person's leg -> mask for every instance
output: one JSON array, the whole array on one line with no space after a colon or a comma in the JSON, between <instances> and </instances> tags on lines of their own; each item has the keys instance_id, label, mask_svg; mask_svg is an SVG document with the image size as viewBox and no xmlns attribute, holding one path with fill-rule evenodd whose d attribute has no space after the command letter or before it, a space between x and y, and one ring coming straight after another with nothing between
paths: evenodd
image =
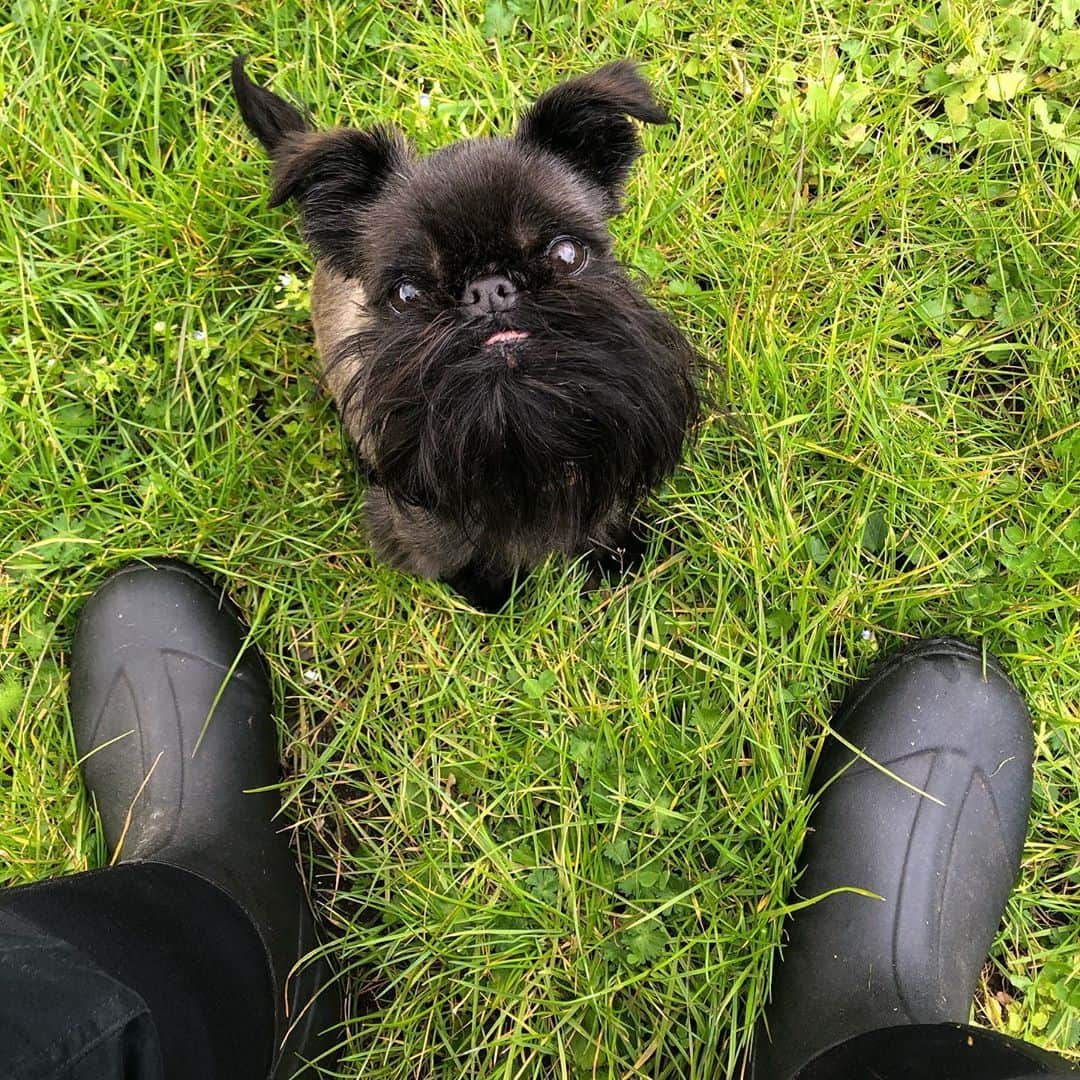
<instances>
[{"instance_id":1,"label":"person's leg","mask_svg":"<svg viewBox=\"0 0 1080 1080\"><path fill-rule=\"evenodd\" d=\"M194 875L168 865L145 862L54 879L0 893L0 1075L15 1078L49 1076L100 1078L225 1078L265 1080L269 1073L274 1030L271 981L262 944L251 922L225 893Z\"/></svg>"},{"instance_id":2,"label":"person's leg","mask_svg":"<svg viewBox=\"0 0 1080 1080\"><path fill-rule=\"evenodd\" d=\"M924 642L887 662L854 691L839 714L815 772L812 788L820 799L811 819L794 901L822 898L792 914L786 925L788 941L773 978L772 999L754 1044L753 1080L790 1080L824 1054L805 1076L947 1079L954 1074L917 1056L918 1035L884 1035L836 1049L831 1072L826 1051L871 1032L911 1025L958 1025L966 1021L979 974L1017 873L1030 803L1033 745L1028 709L996 661L954 639ZM954 1029L922 1029L928 1051L941 1050ZM1043 1062L1034 1052L1025 1068L1001 1076L1037 1071ZM898 1057L893 1042L904 1039L909 1058ZM961 1048L972 1050L978 1037L964 1035ZM989 1056L996 1050L982 1039L978 1050ZM955 1075L989 1077L999 1074L966 1072ZM903 1072L910 1061L923 1071Z\"/></svg>"},{"instance_id":3,"label":"person's leg","mask_svg":"<svg viewBox=\"0 0 1080 1080\"><path fill-rule=\"evenodd\" d=\"M161 1060L156 1030L145 1002L133 990L114 979L68 943L54 938L10 913L0 910L0 1075L15 1078L82 1080L123 1077L133 1080L161 1080Z\"/></svg>"},{"instance_id":4,"label":"person's leg","mask_svg":"<svg viewBox=\"0 0 1080 1080\"><path fill-rule=\"evenodd\" d=\"M19 973L32 994L34 948L90 973L100 996L112 997L121 1034L125 1012L148 1043L158 1042L164 1077L290 1078L317 1057L327 1065L341 1013L340 998L324 963L309 964L295 978L290 969L317 944L313 918L292 856L273 819L278 811L276 741L267 675L233 608L205 576L181 563L127 566L110 577L88 603L81 617L72 654L71 700L74 729L85 778L98 807L107 841L121 862L112 868L0 892L0 915L7 912L8 928L31 927L38 939L11 932L0 950L0 979ZM92 988L69 1019L74 1033L99 1001ZM19 1009L0 998L0 1032L19 1024ZM70 995L57 1006L72 1009Z\"/></svg>"}]
</instances>

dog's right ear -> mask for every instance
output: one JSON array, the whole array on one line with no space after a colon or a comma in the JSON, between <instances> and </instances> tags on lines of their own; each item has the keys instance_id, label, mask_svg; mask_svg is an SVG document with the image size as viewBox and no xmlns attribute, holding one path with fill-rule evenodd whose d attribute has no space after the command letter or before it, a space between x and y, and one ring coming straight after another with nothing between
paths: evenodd
<instances>
[{"instance_id":1,"label":"dog's right ear","mask_svg":"<svg viewBox=\"0 0 1080 1080\"><path fill-rule=\"evenodd\" d=\"M298 110L270 91L259 86L247 77L244 68L246 56L238 55L233 58L231 66L232 86L245 124L260 141L271 156L289 133L309 131L311 127Z\"/></svg>"},{"instance_id":2,"label":"dog's right ear","mask_svg":"<svg viewBox=\"0 0 1080 1080\"><path fill-rule=\"evenodd\" d=\"M273 159L271 208L294 198L298 203L304 236L318 258L342 275L353 278L359 272L357 239L360 213L373 202L393 174L408 165L412 155L403 135L386 127L363 131L347 127L321 132L314 131L297 109L246 77L243 57L237 55L232 64L232 83L245 123L260 140Z\"/></svg>"}]
</instances>

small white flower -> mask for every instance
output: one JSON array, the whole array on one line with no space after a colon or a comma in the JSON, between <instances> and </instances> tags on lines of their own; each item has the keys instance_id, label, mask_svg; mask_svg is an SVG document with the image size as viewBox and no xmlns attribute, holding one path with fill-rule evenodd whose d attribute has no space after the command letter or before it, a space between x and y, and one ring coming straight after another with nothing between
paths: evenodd
<instances>
[{"instance_id":1,"label":"small white flower","mask_svg":"<svg viewBox=\"0 0 1080 1080\"><path fill-rule=\"evenodd\" d=\"M425 92L419 94L418 102L421 109L426 109L430 108L431 102L431 95Z\"/></svg>"},{"instance_id":2,"label":"small white flower","mask_svg":"<svg viewBox=\"0 0 1080 1080\"><path fill-rule=\"evenodd\" d=\"M207 336L205 330L198 329L193 332L193 339L197 341L205 341Z\"/></svg>"},{"instance_id":3,"label":"small white flower","mask_svg":"<svg viewBox=\"0 0 1080 1080\"><path fill-rule=\"evenodd\" d=\"M314 669L308 669L303 671L303 679L309 684L321 685L322 680L318 671Z\"/></svg>"},{"instance_id":4,"label":"small white flower","mask_svg":"<svg viewBox=\"0 0 1080 1080\"><path fill-rule=\"evenodd\" d=\"M870 628L866 628L861 631L861 636L862 640L867 641L873 640L874 636L873 632Z\"/></svg>"},{"instance_id":5,"label":"small white flower","mask_svg":"<svg viewBox=\"0 0 1080 1080\"><path fill-rule=\"evenodd\" d=\"M293 276L289 272L284 272L279 277L280 284L283 288L287 288L293 284Z\"/></svg>"},{"instance_id":6,"label":"small white flower","mask_svg":"<svg viewBox=\"0 0 1080 1080\"><path fill-rule=\"evenodd\" d=\"M162 320L158 320L154 322L153 327L154 332L160 334L165 332L166 328L166 323Z\"/></svg>"}]
</instances>

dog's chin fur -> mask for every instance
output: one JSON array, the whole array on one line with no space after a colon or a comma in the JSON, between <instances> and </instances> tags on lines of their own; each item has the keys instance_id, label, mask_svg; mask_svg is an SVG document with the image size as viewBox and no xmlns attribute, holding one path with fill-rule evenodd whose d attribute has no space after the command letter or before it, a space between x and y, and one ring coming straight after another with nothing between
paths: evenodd
<instances>
[{"instance_id":1,"label":"dog's chin fur","mask_svg":"<svg viewBox=\"0 0 1080 1080\"><path fill-rule=\"evenodd\" d=\"M376 480L396 503L451 519L479 548L513 549L516 535L544 530L564 538L560 548L580 549L613 508L633 505L676 467L697 401L691 374L694 354L667 317L649 305L620 272L580 282L557 282L522 301L512 313L512 328L529 334L526 339L484 347L492 326L478 327L449 310L417 332L411 327L373 318L339 345L329 364L353 368L356 374L339 388L338 401L345 412L356 417L356 429Z\"/></svg>"},{"instance_id":2,"label":"dog's chin fur","mask_svg":"<svg viewBox=\"0 0 1080 1080\"><path fill-rule=\"evenodd\" d=\"M450 580L487 607L509 577L555 551L580 554L622 548L637 502L675 469L699 411L698 358L680 331L637 290L610 251L607 220L618 209L622 186L641 145L629 117L656 124L667 119L633 65L622 61L548 91L525 115L514 138L464 141L417 160L401 137L385 130L313 132L295 109L247 79L239 59L232 73L244 119L274 157L274 203L296 199L303 230L318 259L311 311L326 381L373 482L365 506L377 553L401 568ZM479 279L494 273L516 292L503 311L476 316L462 299ZM588 256L572 273L552 260L551 243L569 235ZM411 308L396 312L391 305L401 281L421 282Z\"/></svg>"}]
</instances>

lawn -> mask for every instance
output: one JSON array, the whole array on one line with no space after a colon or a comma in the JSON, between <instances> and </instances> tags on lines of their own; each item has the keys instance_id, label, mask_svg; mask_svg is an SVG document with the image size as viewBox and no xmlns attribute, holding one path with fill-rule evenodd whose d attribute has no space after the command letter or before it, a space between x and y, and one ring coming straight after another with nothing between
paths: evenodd
<instances>
[{"instance_id":1,"label":"lawn","mask_svg":"<svg viewBox=\"0 0 1080 1080\"><path fill-rule=\"evenodd\" d=\"M343 1077L737 1077L767 991L808 811L804 787L836 703L878 656L922 634L978 637L1003 659L1032 706L1037 752L1033 815L1022 869L972 1011L974 1021L1080 1057L1080 189L1080 25L1074 0L1011 4L811 1L369 4L15 0L0 34L4 195L0 227L0 879L16 884L103 864L107 856L77 771L65 700L68 651L77 610L110 567L162 551L197 561L230 586L270 662L280 702L287 816L351 1002ZM329 123L394 121L423 148L509 129L519 109L552 82L621 56L638 57L678 124L649 131L616 232L618 249L714 363L717 399L683 470L652 500L653 542L642 572L617 586L585 593L583 569L556 559L536 573L502 615L478 615L443 586L374 565L358 522L361 485L331 409L320 396L306 302L311 266L290 213L266 209L267 162L239 121L226 76L235 51L249 53L249 72Z\"/></svg>"}]
</instances>

